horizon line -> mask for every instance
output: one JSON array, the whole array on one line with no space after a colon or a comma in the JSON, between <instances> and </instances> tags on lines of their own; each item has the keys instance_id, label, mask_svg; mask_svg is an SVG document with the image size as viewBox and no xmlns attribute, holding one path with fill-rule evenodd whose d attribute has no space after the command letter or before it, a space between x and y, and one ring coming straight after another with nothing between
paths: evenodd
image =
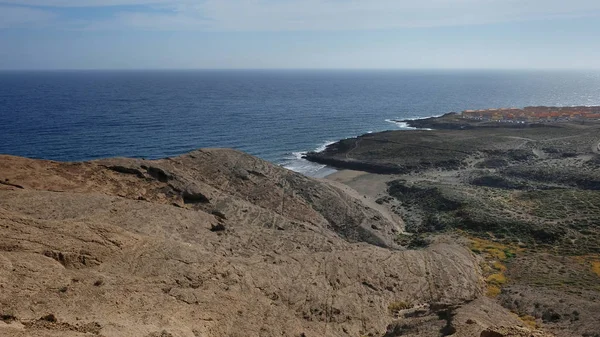
<instances>
[{"instance_id":1,"label":"horizon line","mask_svg":"<svg viewBox=\"0 0 600 337\"><path fill-rule=\"evenodd\" d=\"M50 72L53 71L600 71L600 68L508 68L494 68L490 67L474 68L438 68L434 67L428 68L340 68L304 68L300 67L298 68L19 68L15 69L7 68L0 68L0 72L26 72L37 71L41 72L46 71Z\"/></svg>"}]
</instances>

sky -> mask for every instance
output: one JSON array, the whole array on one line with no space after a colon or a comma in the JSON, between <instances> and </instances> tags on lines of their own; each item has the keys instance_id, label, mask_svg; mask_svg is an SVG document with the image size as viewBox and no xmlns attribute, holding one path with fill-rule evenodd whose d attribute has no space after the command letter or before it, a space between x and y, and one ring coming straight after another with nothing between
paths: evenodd
<instances>
[{"instance_id":1,"label":"sky","mask_svg":"<svg viewBox=\"0 0 600 337\"><path fill-rule=\"evenodd\" d=\"M0 69L261 69L265 68L322 69L482 69L600 69L600 0L218 0L0 0Z\"/></svg>"}]
</instances>

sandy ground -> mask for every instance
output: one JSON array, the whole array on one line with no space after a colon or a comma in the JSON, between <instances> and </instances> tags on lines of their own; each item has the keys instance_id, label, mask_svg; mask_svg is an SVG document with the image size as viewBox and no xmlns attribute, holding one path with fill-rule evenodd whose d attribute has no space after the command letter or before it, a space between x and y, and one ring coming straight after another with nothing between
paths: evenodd
<instances>
[{"instance_id":1,"label":"sandy ground","mask_svg":"<svg viewBox=\"0 0 600 337\"><path fill-rule=\"evenodd\" d=\"M385 195L386 185L388 181L393 180L395 176L391 175L385 175L371 174L366 172L351 170L341 170L325 177L326 179L348 185L358 192L369 197L376 199Z\"/></svg>"},{"instance_id":2,"label":"sandy ground","mask_svg":"<svg viewBox=\"0 0 600 337\"><path fill-rule=\"evenodd\" d=\"M388 196L387 191L387 182L396 178L394 175L385 175L371 174L366 172L351 170L341 170L325 177L324 180L327 180L335 186L344 190L345 192L358 198L362 198L364 203L381 213L387 220L398 225L403 233L405 229L405 225L403 220L397 214L392 211L391 207L396 202L381 204L376 202L377 199Z\"/></svg>"}]
</instances>

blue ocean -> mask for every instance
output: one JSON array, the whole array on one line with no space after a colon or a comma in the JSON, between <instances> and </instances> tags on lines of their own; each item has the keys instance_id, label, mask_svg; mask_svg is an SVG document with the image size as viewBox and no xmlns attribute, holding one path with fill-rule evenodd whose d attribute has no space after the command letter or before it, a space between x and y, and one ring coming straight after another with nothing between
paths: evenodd
<instances>
[{"instance_id":1,"label":"blue ocean","mask_svg":"<svg viewBox=\"0 0 600 337\"><path fill-rule=\"evenodd\" d=\"M433 71L253 70L219 70L183 71L46 71L0 72L0 153L65 161L76 161L118 156L152 158L175 156L201 147L222 147L235 148L305 174L322 176L332 171L327 168L301 159L302 152L323 148L329 142L370 132L406 128L402 123L393 123L393 119L420 118L456 111L497 107L521 107L533 105L600 105L600 71Z\"/></svg>"}]
</instances>

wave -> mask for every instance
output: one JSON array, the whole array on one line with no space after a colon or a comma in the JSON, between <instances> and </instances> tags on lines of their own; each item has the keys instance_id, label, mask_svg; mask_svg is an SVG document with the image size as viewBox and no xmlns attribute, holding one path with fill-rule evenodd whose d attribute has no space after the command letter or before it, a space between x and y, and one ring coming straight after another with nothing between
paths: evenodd
<instances>
[{"instance_id":1,"label":"wave","mask_svg":"<svg viewBox=\"0 0 600 337\"><path fill-rule=\"evenodd\" d=\"M281 166L290 170L304 174L308 176L317 177L324 177L330 174L337 172L337 170L326 165L319 164L311 162L302 157L309 151L302 151L300 152L293 152L285 158ZM316 152L321 152L325 150L327 146L328 146L336 142L328 140L316 147L313 151Z\"/></svg>"},{"instance_id":2,"label":"wave","mask_svg":"<svg viewBox=\"0 0 600 337\"><path fill-rule=\"evenodd\" d=\"M394 120L388 119L387 119L384 121L397 125L400 129L407 130L422 130L429 131L433 130L429 128L421 128L413 127L409 126L407 122L402 122Z\"/></svg>"},{"instance_id":3,"label":"wave","mask_svg":"<svg viewBox=\"0 0 600 337\"><path fill-rule=\"evenodd\" d=\"M337 141L328 141L330 140L326 141L321 145L317 147L314 151L315 152L320 153L318 152L323 152L328 146L335 143Z\"/></svg>"},{"instance_id":4,"label":"wave","mask_svg":"<svg viewBox=\"0 0 600 337\"><path fill-rule=\"evenodd\" d=\"M391 123L396 125L401 129L418 129L414 127L410 127L407 122L400 122L395 120L389 119L385 119L386 122Z\"/></svg>"},{"instance_id":5,"label":"wave","mask_svg":"<svg viewBox=\"0 0 600 337\"><path fill-rule=\"evenodd\" d=\"M328 146L335 143L335 141L325 141L324 143L315 148L312 152L316 152L318 153L324 151L327 147ZM297 159L303 159L301 158L309 152L310 151L304 151L300 152L292 152L292 155Z\"/></svg>"},{"instance_id":6,"label":"wave","mask_svg":"<svg viewBox=\"0 0 600 337\"><path fill-rule=\"evenodd\" d=\"M314 177L324 177L330 174L337 172L337 170L329 166L310 162L302 157L309 151L299 151L297 152L293 152L287 155L282 161L281 166L290 170ZM410 127L408 123L399 121L400 118L396 119L387 119L384 121L397 125L400 129L407 130L430 130L432 129ZM335 141L327 140L315 148L313 151L318 153L323 151L330 145L335 143ZM423 117L422 116L416 117L402 118L402 120L417 120L443 116L441 115ZM373 131L366 131L367 134L373 133Z\"/></svg>"},{"instance_id":7,"label":"wave","mask_svg":"<svg viewBox=\"0 0 600 337\"><path fill-rule=\"evenodd\" d=\"M430 131L433 129L427 128L422 128L412 127L406 122L403 121L405 120L410 121L426 119L433 118L435 118L443 116L443 114L439 115L435 115L426 117L415 117L392 119L385 119L386 122L391 123L397 125L400 129L407 130L423 130Z\"/></svg>"},{"instance_id":8,"label":"wave","mask_svg":"<svg viewBox=\"0 0 600 337\"><path fill-rule=\"evenodd\" d=\"M436 115L433 115L424 117L422 116L412 117L402 118L402 120L419 120L432 118L436 118L444 116L446 114L440 114Z\"/></svg>"}]
</instances>

